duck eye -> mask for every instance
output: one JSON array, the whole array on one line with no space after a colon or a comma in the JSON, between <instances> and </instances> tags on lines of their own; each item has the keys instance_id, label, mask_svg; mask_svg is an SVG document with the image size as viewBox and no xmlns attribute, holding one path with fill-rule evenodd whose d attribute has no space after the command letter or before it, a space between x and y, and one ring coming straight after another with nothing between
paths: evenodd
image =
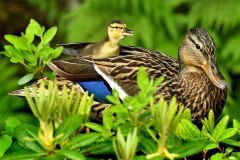
<instances>
[{"instance_id":1,"label":"duck eye","mask_svg":"<svg viewBox=\"0 0 240 160\"><path fill-rule=\"evenodd\" d=\"M201 48L199 44L196 44L196 48L199 49Z\"/></svg>"}]
</instances>

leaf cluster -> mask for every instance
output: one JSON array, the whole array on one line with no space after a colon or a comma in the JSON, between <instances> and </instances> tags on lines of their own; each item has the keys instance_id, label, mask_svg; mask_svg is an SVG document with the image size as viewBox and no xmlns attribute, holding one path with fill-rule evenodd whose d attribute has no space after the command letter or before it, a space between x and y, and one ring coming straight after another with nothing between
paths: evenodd
<instances>
[{"instance_id":1,"label":"leaf cluster","mask_svg":"<svg viewBox=\"0 0 240 160\"><path fill-rule=\"evenodd\" d=\"M45 27L40 25L37 21L31 19L30 22L25 31L25 33L22 33L21 36L11 35L5 35L4 37L10 44L4 46L5 51L1 52L2 53L8 57L9 57L11 62L14 63L19 63L26 67L26 68L30 73L21 78L18 83L21 85L26 83L33 79L35 76L39 76L43 71L46 65L53 59L59 56L61 53L63 49L62 47L52 48L50 47L49 43L53 38L55 35L57 31L57 27L52 27L45 31ZM35 38L39 38L39 44L38 42L35 46L34 41Z\"/></svg>"}]
</instances>

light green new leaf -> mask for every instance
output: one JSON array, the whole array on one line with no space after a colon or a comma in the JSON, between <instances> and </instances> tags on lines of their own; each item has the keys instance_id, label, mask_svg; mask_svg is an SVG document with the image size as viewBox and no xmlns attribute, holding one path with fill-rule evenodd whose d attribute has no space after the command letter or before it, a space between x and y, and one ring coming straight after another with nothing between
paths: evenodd
<instances>
[{"instance_id":1,"label":"light green new leaf","mask_svg":"<svg viewBox=\"0 0 240 160\"><path fill-rule=\"evenodd\" d=\"M219 140L220 137L226 128L229 120L229 116L227 115L223 117L219 122L214 129L212 133L212 137L217 140Z\"/></svg>"},{"instance_id":2,"label":"light green new leaf","mask_svg":"<svg viewBox=\"0 0 240 160\"><path fill-rule=\"evenodd\" d=\"M210 160L223 160L223 156L225 156L221 153L217 153L215 154L212 156L211 156Z\"/></svg>"},{"instance_id":3,"label":"light green new leaf","mask_svg":"<svg viewBox=\"0 0 240 160\"><path fill-rule=\"evenodd\" d=\"M236 134L237 130L236 128L230 128L223 130L223 132L221 134L218 139L219 141L223 141L224 140L232 137Z\"/></svg>"},{"instance_id":4,"label":"light green new leaf","mask_svg":"<svg viewBox=\"0 0 240 160\"><path fill-rule=\"evenodd\" d=\"M140 67L138 72L137 75L137 82L140 89L144 91L149 87L149 82L150 84L149 78L146 72L146 69L144 67Z\"/></svg>"},{"instance_id":5,"label":"light green new leaf","mask_svg":"<svg viewBox=\"0 0 240 160\"><path fill-rule=\"evenodd\" d=\"M236 128L239 133L240 131L240 125L239 120L238 122L235 118L233 121L233 125L235 129Z\"/></svg>"},{"instance_id":6,"label":"light green new leaf","mask_svg":"<svg viewBox=\"0 0 240 160\"><path fill-rule=\"evenodd\" d=\"M4 38L9 42L14 45L15 48L24 50L28 50L28 47L26 39L24 37L20 37L13 35L5 35Z\"/></svg>"},{"instance_id":7,"label":"light green new leaf","mask_svg":"<svg viewBox=\"0 0 240 160\"><path fill-rule=\"evenodd\" d=\"M33 23L31 23L31 20L27 27L25 33L25 35L24 35L27 40L28 38L28 42L31 43L32 43L32 42L34 39L34 29L35 29L33 25Z\"/></svg>"},{"instance_id":8,"label":"light green new leaf","mask_svg":"<svg viewBox=\"0 0 240 160\"><path fill-rule=\"evenodd\" d=\"M52 51L51 58L52 59L56 58L62 53L63 49L62 45L61 47L58 47Z\"/></svg>"},{"instance_id":9,"label":"light green new leaf","mask_svg":"<svg viewBox=\"0 0 240 160\"><path fill-rule=\"evenodd\" d=\"M103 125L106 130L110 131L112 129L114 118L111 111L110 112L109 108L105 108L103 112Z\"/></svg>"},{"instance_id":10,"label":"light green new leaf","mask_svg":"<svg viewBox=\"0 0 240 160\"><path fill-rule=\"evenodd\" d=\"M35 74L34 73L30 73L26 75L21 78L18 82L19 85L21 85L25 84L29 82L34 78Z\"/></svg>"},{"instance_id":11,"label":"light green new leaf","mask_svg":"<svg viewBox=\"0 0 240 160\"><path fill-rule=\"evenodd\" d=\"M0 157L3 156L7 149L11 146L12 140L12 138L11 137L7 135L4 135L0 137Z\"/></svg>"},{"instance_id":12,"label":"light green new leaf","mask_svg":"<svg viewBox=\"0 0 240 160\"><path fill-rule=\"evenodd\" d=\"M43 31L41 26L40 25L36 20L32 19L31 18L30 23L28 27L32 28L33 33L38 36L40 36L38 37L42 36L42 32L43 34L42 30Z\"/></svg>"},{"instance_id":13,"label":"light green new leaf","mask_svg":"<svg viewBox=\"0 0 240 160\"><path fill-rule=\"evenodd\" d=\"M48 43L52 40L55 35L57 31L57 27L53 26L55 27L52 27L45 32L42 38L42 40L43 44L47 44Z\"/></svg>"},{"instance_id":14,"label":"light green new leaf","mask_svg":"<svg viewBox=\"0 0 240 160\"><path fill-rule=\"evenodd\" d=\"M189 120L183 119L182 118L181 123L178 124L176 132L178 136L179 136L185 140L197 140L195 139L200 138L201 134L199 129L198 129L196 125L195 125L191 122Z\"/></svg>"}]
</instances>

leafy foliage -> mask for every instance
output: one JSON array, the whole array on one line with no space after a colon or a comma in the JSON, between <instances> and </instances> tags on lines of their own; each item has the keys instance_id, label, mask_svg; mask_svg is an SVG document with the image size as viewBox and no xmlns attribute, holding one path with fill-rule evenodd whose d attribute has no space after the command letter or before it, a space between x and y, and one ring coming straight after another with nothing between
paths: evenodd
<instances>
[{"instance_id":1,"label":"leafy foliage","mask_svg":"<svg viewBox=\"0 0 240 160\"><path fill-rule=\"evenodd\" d=\"M54 49L49 46L49 42L52 40L55 35L57 31L57 27L53 27L49 29L45 32L45 27L39 25L39 23L32 19L31 19L29 24L26 29L25 33L23 33L20 37L13 35L5 35L5 39L12 45L5 45L4 47L5 51L3 52L2 53L9 57L11 62L14 63L19 63L26 67L26 68L30 73L26 75L23 77L18 81L19 85L25 84L31 80L37 75L42 73L46 65L53 59L59 56L61 53L63 49L62 47L58 47ZM36 45L33 43L35 36L40 38L40 42Z\"/></svg>"},{"instance_id":2,"label":"leafy foliage","mask_svg":"<svg viewBox=\"0 0 240 160\"><path fill-rule=\"evenodd\" d=\"M240 132L240 123L235 119L233 123L233 127L227 127L229 120L229 116L225 116L216 124L213 111L209 112L209 116L202 121L203 125L201 129L192 123L190 110L186 109L182 106L178 107L175 97L168 103L162 97L158 102L153 98L156 88L163 79L150 80L147 75L144 68L140 68L138 73L137 80L140 90L138 95L131 97L127 97L121 102L117 92L115 90L108 98L114 105L106 109L103 114L103 124L93 122L89 118L90 113L93 102L93 95L88 98L88 92L80 99L79 94L72 87L70 94L65 85L60 93L56 84L51 82L45 84L42 82L39 88L34 88L32 95L25 87L26 98L31 109L34 115L39 121L39 126L35 126L31 124L24 124L15 118L8 119L6 123L6 128L1 139L0 153L7 159L46 158L58 158L83 159L102 155L106 158L115 156L119 159L127 160L137 158L142 159L164 158L171 159L187 157L202 152L204 158L210 150L216 149L219 151L214 153L211 158L216 160L216 157L229 158L227 157L238 158L237 154L231 147L239 147L240 143L235 135ZM221 144L225 144L226 148L223 148ZM15 139L15 144L11 139Z\"/></svg>"}]
</instances>

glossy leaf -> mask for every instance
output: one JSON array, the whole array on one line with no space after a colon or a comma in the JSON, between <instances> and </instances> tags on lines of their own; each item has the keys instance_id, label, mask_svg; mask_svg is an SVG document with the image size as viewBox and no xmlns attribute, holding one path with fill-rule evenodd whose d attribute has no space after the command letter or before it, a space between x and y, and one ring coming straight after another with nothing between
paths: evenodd
<instances>
[{"instance_id":1,"label":"glossy leaf","mask_svg":"<svg viewBox=\"0 0 240 160\"><path fill-rule=\"evenodd\" d=\"M24 37L20 37L13 35L5 35L4 38L9 42L14 45L15 48L24 50L28 50L28 46L25 38Z\"/></svg>"},{"instance_id":2,"label":"glossy leaf","mask_svg":"<svg viewBox=\"0 0 240 160\"><path fill-rule=\"evenodd\" d=\"M42 34L42 28L38 22L36 20L32 19L30 21L29 27L32 28L33 28L33 30L34 34L40 37Z\"/></svg>"},{"instance_id":3,"label":"glossy leaf","mask_svg":"<svg viewBox=\"0 0 240 160\"><path fill-rule=\"evenodd\" d=\"M51 28L47 30L44 34L42 38L43 44L47 44L48 43L52 40L55 35L57 31L57 27L51 27Z\"/></svg>"},{"instance_id":4,"label":"glossy leaf","mask_svg":"<svg viewBox=\"0 0 240 160\"><path fill-rule=\"evenodd\" d=\"M183 120L182 118L181 123L178 124L177 130L176 132L178 135L179 136L185 140L193 140L199 138L200 138L200 130L196 127L198 126L196 126L188 120L184 119Z\"/></svg>"},{"instance_id":5,"label":"glossy leaf","mask_svg":"<svg viewBox=\"0 0 240 160\"><path fill-rule=\"evenodd\" d=\"M60 56L61 52L62 54L63 48L64 47L56 47L58 48L54 49L51 55L51 59L58 58L56 57Z\"/></svg>"},{"instance_id":6,"label":"glossy leaf","mask_svg":"<svg viewBox=\"0 0 240 160\"><path fill-rule=\"evenodd\" d=\"M218 140L221 141L232 137L236 134L237 130L238 129L233 128L229 128L224 130L223 131L219 137Z\"/></svg>"},{"instance_id":7,"label":"glossy leaf","mask_svg":"<svg viewBox=\"0 0 240 160\"><path fill-rule=\"evenodd\" d=\"M222 118L218 123L214 129L212 133L212 137L216 139L216 140L220 140L219 139L223 132L226 128L228 123L229 117L230 116L226 116Z\"/></svg>"}]
</instances>

